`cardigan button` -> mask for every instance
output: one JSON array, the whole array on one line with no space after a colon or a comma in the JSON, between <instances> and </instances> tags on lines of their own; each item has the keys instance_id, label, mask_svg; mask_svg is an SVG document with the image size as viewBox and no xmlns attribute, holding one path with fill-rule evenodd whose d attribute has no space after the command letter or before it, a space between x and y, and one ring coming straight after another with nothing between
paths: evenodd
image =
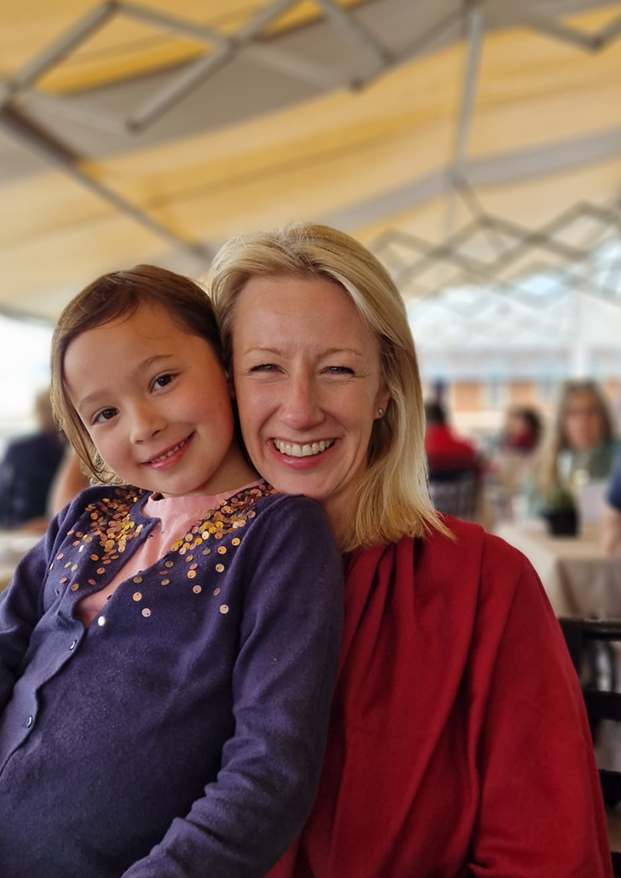
<instances>
[{"instance_id":1,"label":"cardigan button","mask_svg":"<svg viewBox=\"0 0 621 878\"><path fill-rule=\"evenodd\" d=\"M33 724L34 720L34 716L30 715L26 718L26 720L25 724L27 728L31 728Z\"/></svg>"},{"instance_id":2,"label":"cardigan button","mask_svg":"<svg viewBox=\"0 0 621 878\"><path fill-rule=\"evenodd\" d=\"M78 642L77 639L75 640L73 640L69 647L72 652L76 647Z\"/></svg>"},{"instance_id":3,"label":"cardigan button","mask_svg":"<svg viewBox=\"0 0 621 878\"><path fill-rule=\"evenodd\" d=\"M97 624L101 627L103 627L106 623L106 617L104 616L99 616L97 620Z\"/></svg>"}]
</instances>

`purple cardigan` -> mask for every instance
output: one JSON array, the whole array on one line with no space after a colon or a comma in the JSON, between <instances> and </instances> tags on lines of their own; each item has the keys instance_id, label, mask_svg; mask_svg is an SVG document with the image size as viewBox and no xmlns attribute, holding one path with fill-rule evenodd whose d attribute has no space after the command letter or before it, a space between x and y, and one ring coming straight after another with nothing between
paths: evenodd
<instances>
[{"instance_id":1,"label":"purple cardigan","mask_svg":"<svg viewBox=\"0 0 621 878\"><path fill-rule=\"evenodd\" d=\"M0 874L3 878L191 878L260 878L300 830L312 803L323 753L330 700L337 667L342 623L342 563L325 515L314 501L276 494L265 484L236 494L211 511L161 561L121 584L87 630L73 613L78 599L105 586L156 524L141 511L149 494L126 488L88 488L55 519L44 539L23 560L0 603Z\"/></svg>"}]
</instances>

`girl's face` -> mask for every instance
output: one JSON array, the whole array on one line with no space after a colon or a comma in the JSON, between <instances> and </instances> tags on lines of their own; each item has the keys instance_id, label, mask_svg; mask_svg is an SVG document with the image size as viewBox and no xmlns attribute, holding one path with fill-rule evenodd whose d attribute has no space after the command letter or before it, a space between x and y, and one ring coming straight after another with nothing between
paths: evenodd
<instances>
[{"instance_id":1,"label":"girl's face","mask_svg":"<svg viewBox=\"0 0 621 878\"><path fill-rule=\"evenodd\" d=\"M100 455L111 470L129 484L161 493L165 496L220 493L236 489L256 477L234 441L234 420L225 372L207 341L180 328L164 308L142 306L135 313L86 331L69 343L64 360L65 379L69 396Z\"/></svg>"},{"instance_id":2,"label":"girl's face","mask_svg":"<svg viewBox=\"0 0 621 878\"><path fill-rule=\"evenodd\" d=\"M563 431L569 448L576 451L587 451L597 445L602 439L604 426L598 401L588 389L571 391L566 401L563 416Z\"/></svg>"},{"instance_id":3,"label":"girl's face","mask_svg":"<svg viewBox=\"0 0 621 878\"><path fill-rule=\"evenodd\" d=\"M235 389L246 447L257 469L275 488L286 493L302 493L322 503L338 533L352 511L353 494L367 467L368 448L374 420L379 417L378 409L387 407L389 394L383 387L378 343L373 333L362 321L351 299L339 285L323 279L269 278L256 277L247 282L236 303L233 327L233 368Z\"/></svg>"}]
</instances>

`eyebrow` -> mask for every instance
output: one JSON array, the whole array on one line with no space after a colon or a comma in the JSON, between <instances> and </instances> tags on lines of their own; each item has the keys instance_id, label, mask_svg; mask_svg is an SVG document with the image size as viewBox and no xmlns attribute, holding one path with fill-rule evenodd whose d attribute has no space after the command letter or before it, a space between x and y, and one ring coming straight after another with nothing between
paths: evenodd
<instances>
[{"instance_id":1,"label":"eyebrow","mask_svg":"<svg viewBox=\"0 0 621 878\"><path fill-rule=\"evenodd\" d=\"M174 359L174 355L170 354L159 354L147 358L139 363L131 371L127 377L131 380L149 370L154 366L161 364L163 366L168 361ZM101 391L96 391L83 397L76 406L76 410L81 414L85 407L89 407L95 404L101 399L105 398L109 393L106 389Z\"/></svg>"},{"instance_id":2,"label":"eyebrow","mask_svg":"<svg viewBox=\"0 0 621 878\"><path fill-rule=\"evenodd\" d=\"M320 351L320 356L327 356L335 354L352 354L359 357L364 355L362 352L356 349L348 347L333 347ZM245 354L256 352L261 353L270 353L278 355L282 355L286 352L282 349L269 346L258 345L250 348L243 352Z\"/></svg>"}]
</instances>

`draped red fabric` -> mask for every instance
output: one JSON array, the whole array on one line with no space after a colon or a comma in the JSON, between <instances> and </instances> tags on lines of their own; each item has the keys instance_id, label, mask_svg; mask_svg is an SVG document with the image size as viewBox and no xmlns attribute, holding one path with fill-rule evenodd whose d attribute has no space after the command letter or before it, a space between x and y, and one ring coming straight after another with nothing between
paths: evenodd
<instances>
[{"instance_id":1,"label":"draped red fabric","mask_svg":"<svg viewBox=\"0 0 621 878\"><path fill-rule=\"evenodd\" d=\"M556 621L532 566L515 550L475 526L447 518L456 535L455 542L437 533L422 541L402 540L399 544L370 550L351 557L347 570L344 641L324 766L315 806L302 836L269 873L269 878L539 878L608 878L611 874L603 808L581 693Z\"/></svg>"}]
</instances>

